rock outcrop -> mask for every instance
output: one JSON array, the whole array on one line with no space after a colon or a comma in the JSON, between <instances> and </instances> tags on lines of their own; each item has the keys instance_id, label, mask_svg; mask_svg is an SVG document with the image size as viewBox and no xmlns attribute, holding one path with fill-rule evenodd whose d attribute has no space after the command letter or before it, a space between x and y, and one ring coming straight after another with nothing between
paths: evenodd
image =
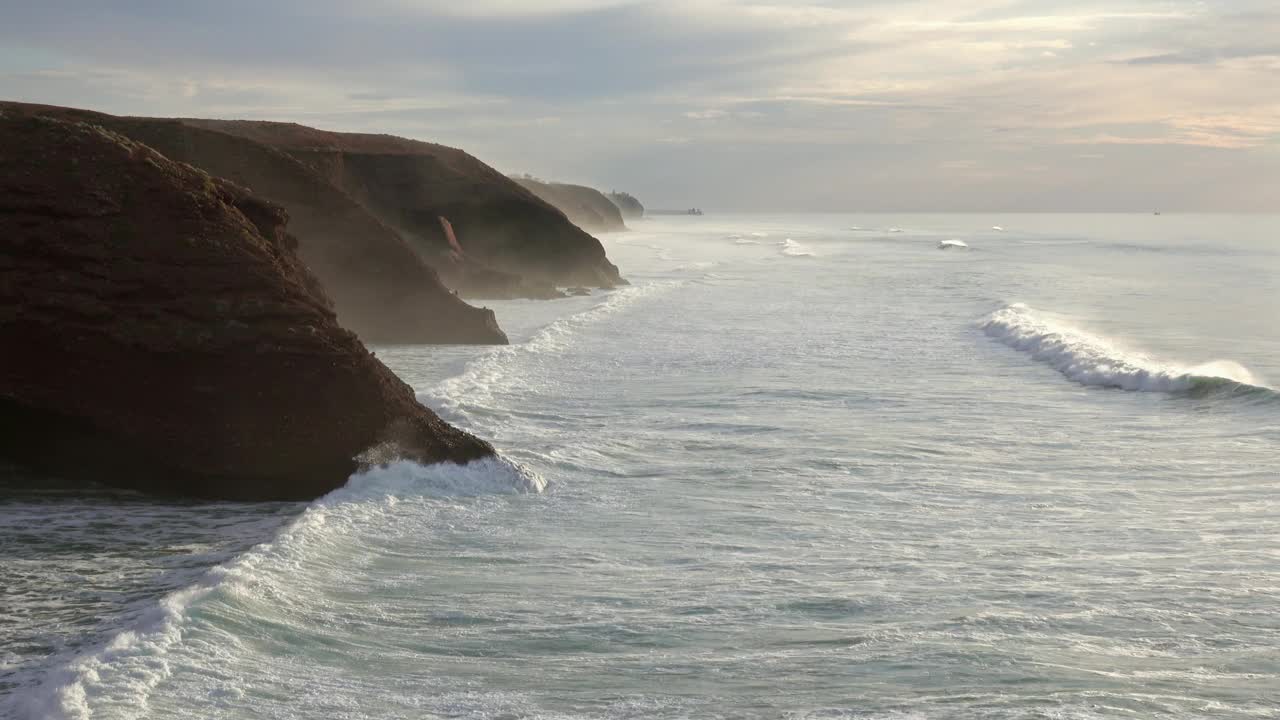
<instances>
[{"instance_id":1,"label":"rock outcrop","mask_svg":"<svg viewBox=\"0 0 1280 720\"><path fill-rule=\"evenodd\" d=\"M320 284L299 259L283 210L234 184L172 160L142 144L97 126L32 117L0 117L0 368L0 457L54 472L163 494L240 499L298 499L314 497L342 485L369 448L422 461L465 462L493 454L490 445L445 423L415 400L413 392L340 325Z\"/></svg>"},{"instance_id":2,"label":"rock outcrop","mask_svg":"<svg viewBox=\"0 0 1280 720\"><path fill-rule=\"evenodd\" d=\"M618 206L598 190L586 186L542 181L529 176L517 176L512 178L520 185L559 210L572 222L579 227L590 232L613 232L627 229Z\"/></svg>"},{"instance_id":3,"label":"rock outcrop","mask_svg":"<svg viewBox=\"0 0 1280 720\"><path fill-rule=\"evenodd\" d=\"M468 296L494 297L496 272L520 279L518 283L497 296L555 296L554 286L586 285L606 288L625 283L597 239L568 221L565 215L473 156L454 148L392 136L330 132L290 123L185 119L186 123L250 139L288 153L340 188L411 241L453 287ZM466 254L465 262L455 263L438 218L449 219Z\"/></svg>"},{"instance_id":4,"label":"rock outcrop","mask_svg":"<svg viewBox=\"0 0 1280 720\"><path fill-rule=\"evenodd\" d=\"M626 220L637 219L643 217L645 209L638 199L626 192L612 191L607 194L608 199L618 207L622 216Z\"/></svg>"},{"instance_id":5,"label":"rock outcrop","mask_svg":"<svg viewBox=\"0 0 1280 720\"><path fill-rule=\"evenodd\" d=\"M434 269L404 238L341 190L290 155L251 140L169 119L120 117L85 110L14 103L0 103L0 111L13 116L42 116L94 123L154 148L172 160L183 162L252 189L255 194L285 207L290 216L290 232L299 238L299 254L334 300L340 322L369 343L406 344L429 343L507 343L491 311L470 306L444 285Z\"/></svg>"}]
</instances>

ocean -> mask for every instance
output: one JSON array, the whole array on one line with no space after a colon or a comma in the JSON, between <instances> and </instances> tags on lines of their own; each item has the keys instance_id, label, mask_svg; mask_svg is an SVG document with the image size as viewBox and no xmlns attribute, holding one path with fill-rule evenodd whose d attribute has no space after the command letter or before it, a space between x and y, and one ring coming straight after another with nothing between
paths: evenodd
<instances>
[{"instance_id":1,"label":"ocean","mask_svg":"<svg viewBox=\"0 0 1280 720\"><path fill-rule=\"evenodd\" d=\"M9 468L0 480L0 716L7 718L375 718L647 718L1280 718L1280 269L1280 216L969 215L714 215L643 220L602 240L632 286L563 300L490 303L514 343L506 347L375 347L377 354L445 418L494 442L505 458L464 467L394 464L355 476L346 487L310 504L172 503L119 492L30 487L30 479Z\"/></svg>"}]
</instances>

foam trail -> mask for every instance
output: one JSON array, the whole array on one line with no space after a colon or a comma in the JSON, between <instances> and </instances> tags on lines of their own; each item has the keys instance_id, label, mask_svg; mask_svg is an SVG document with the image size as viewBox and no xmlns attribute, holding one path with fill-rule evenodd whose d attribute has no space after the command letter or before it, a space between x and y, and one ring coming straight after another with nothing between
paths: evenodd
<instances>
[{"instance_id":1,"label":"foam trail","mask_svg":"<svg viewBox=\"0 0 1280 720\"><path fill-rule=\"evenodd\" d=\"M654 250L658 259L665 261L674 261L676 258L672 254L669 248L661 245L654 245L652 244L647 246L649 249Z\"/></svg>"},{"instance_id":2,"label":"foam trail","mask_svg":"<svg viewBox=\"0 0 1280 720\"><path fill-rule=\"evenodd\" d=\"M507 346L495 346L491 352L470 363L460 375L448 379L429 391L417 394L419 401L435 410L448 420L474 427L474 418L465 408L482 409L493 407L495 394L511 384L527 382L527 378L518 374L518 359L526 357L557 354L567 349L575 335L582 329L625 308L640 299L683 285L685 281L667 281L625 287L611 292L604 301L583 312L554 321L540 330L526 342Z\"/></svg>"},{"instance_id":3,"label":"foam trail","mask_svg":"<svg viewBox=\"0 0 1280 720\"><path fill-rule=\"evenodd\" d=\"M781 254L791 257L813 257L814 253L810 251L807 247L789 238L779 244Z\"/></svg>"},{"instance_id":4,"label":"foam trail","mask_svg":"<svg viewBox=\"0 0 1280 720\"><path fill-rule=\"evenodd\" d=\"M91 720L94 716L145 717L149 695L172 673L170 651L182 643L189 612L201 599L216 593L236 593L242 586L260 584L260 566L295 563L318 544L323 544L332 524L360 525L361 511L351 509L361 505L417 497L466 497L497 494L540 493L548 486L544 479L522 465L500 457L490 457L461 466L450 463L426 465L401 460L354 474L346 485L316 500L270 542L261 544L236 558L209 570L198 582L163 598L128 629L117 634L104 645L75 656L35 686L18 692L0 704L0 716L17 720ZM383 512L375 507L366 511L375 514Z\"/></svg>"},{"instance_id":5,"label":"foam trail","mask_svg":"<svg viewBox=\"0 0 1280 720\"><path fill-rule=\"evenodd\" d=\"M987 335L1050 365L1067 377L1083 385L1149 392L1209 394L1219 392L1274 395L1276 391L1267 386L1247 369L1234 361L1220 360L1196 366L1183 366L1158 362L1144 355L1123 350L1107 340L1055 322L1037 313L1025 304L1017 303L998 310L983 320L980 326Z\"/></svg>"},{"instance_id":6,"label":"foam trail","mask_svg":"<svg viewBox=\"0 0 1280 720\"><path fill-rule=\"evenodd\" d=\"M723 264L720 261L698 261L677 266L671 270L676 271L704 270Z\"/></svg>"}]
</instances>

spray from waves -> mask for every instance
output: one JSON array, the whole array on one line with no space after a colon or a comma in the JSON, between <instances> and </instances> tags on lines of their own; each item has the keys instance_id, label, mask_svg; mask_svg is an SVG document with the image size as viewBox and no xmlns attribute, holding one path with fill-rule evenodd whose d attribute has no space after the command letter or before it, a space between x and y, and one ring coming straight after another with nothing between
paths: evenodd
<instances>
[{"instance_id":1,"label":"spray from waves","mask_svg":"<svg viewBox=\"0 0 1280 720\"><path fill-rule=\"evenodd\" d=\"M980 326L987 335L1010 347L1030 354L1037 360L1048 364L1072 380L1084 385L1148 392L1178 393L1196 395L1225 394L1280 398L1276 390L1267 386L1247 369L1234 361L1220 360L1194 366L1184 366L1161 363L1141 354L1126 351L1106 340L1045 318L1024 304L1017 303L998 310L983 320Z\"/></svg>"},{"instance_id":2,"label":"spray from waves","mask_svg":"<svg viewBox=\"0 0 1280 720\"><path fill-rule=\"evenodd\" d=\"M655 252L657 259L664 261L672 261L676 260L675 256L671 253L670 248L660 245L651 244L646 246Z\"/></svg>"},{"instance_id":3,"label":"spray from waves","mask_svg":"<svg viewBox=\"0 0 1280 720\"><path fill-rule=\"evenodd\" d=\"M192 609L210 595L253 594L264 582L262 575L268 567L294 567L305 557L315 553L317 545L330 544L333 526L338 525L353 533L385 511L385 506L410 498L459 497L543 492L547 483L531 470L501 457L481 459L462 466L447 463L426 466L403 460L353 475L345 486L315 501L271 541L259 545L229 562L210 569L197 583L166 596L126 630L119 632L104 645L76 655L45 676L39 684L18 691L0 703L0 716L17 720L87 720L100 715L132 717L145 713L149 696L173 672L171 651L182 643Z\"/></svg>"},{"instance_id":4,"label":"spray from waves","mask_svg":"<svg viewBox=\"0 0 1280 720\"><path fill-rule=\"evenodd\" d=\"M790 257L813 257L814 253L805 246L789 238L779 244L781 254Z\"/></svg>"},{"instance_id":5,"label":"spray from waves","mask_svg":"<svg viewBox=\"0 0 1280 720\"><path fill-rule=\"evenodd\" d=\"M561 354L571 345L575 336L585 328L622 310L642 299L662 293L685 284L681 279L628 286L611 292L602 302L583 312L554 321L540 330L526 342L507 346L496 346L487 354L471 362L461 374L448 379L429 391L417 394L419 401L433 409L448 421L476 428L477 413L491 414L497 411L496 395L511 385L528 383L528 377L521 374L520 363L525 358Z\"/></svg>"}]
</instances>

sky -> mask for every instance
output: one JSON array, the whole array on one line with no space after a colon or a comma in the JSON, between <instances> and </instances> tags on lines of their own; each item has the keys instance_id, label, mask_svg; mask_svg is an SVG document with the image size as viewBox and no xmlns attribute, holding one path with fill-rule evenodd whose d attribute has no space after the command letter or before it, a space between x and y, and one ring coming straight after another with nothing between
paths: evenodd
<instances>
[{"instance_id":1,"label":"sky","mask_svg":"<svg viewBox=\"0 0 1280 720\"><path fill-rule=\"evenodd\" d=\"M557 0L219 0L0 0L0 97L128 114L286 120L334 130L389 133L461 147L501 170L631 192L651 207L700 207L714 211L1280 211L1280 1L1270 0L859 0L832 2Z\"/></svg>"}]
</instances>

